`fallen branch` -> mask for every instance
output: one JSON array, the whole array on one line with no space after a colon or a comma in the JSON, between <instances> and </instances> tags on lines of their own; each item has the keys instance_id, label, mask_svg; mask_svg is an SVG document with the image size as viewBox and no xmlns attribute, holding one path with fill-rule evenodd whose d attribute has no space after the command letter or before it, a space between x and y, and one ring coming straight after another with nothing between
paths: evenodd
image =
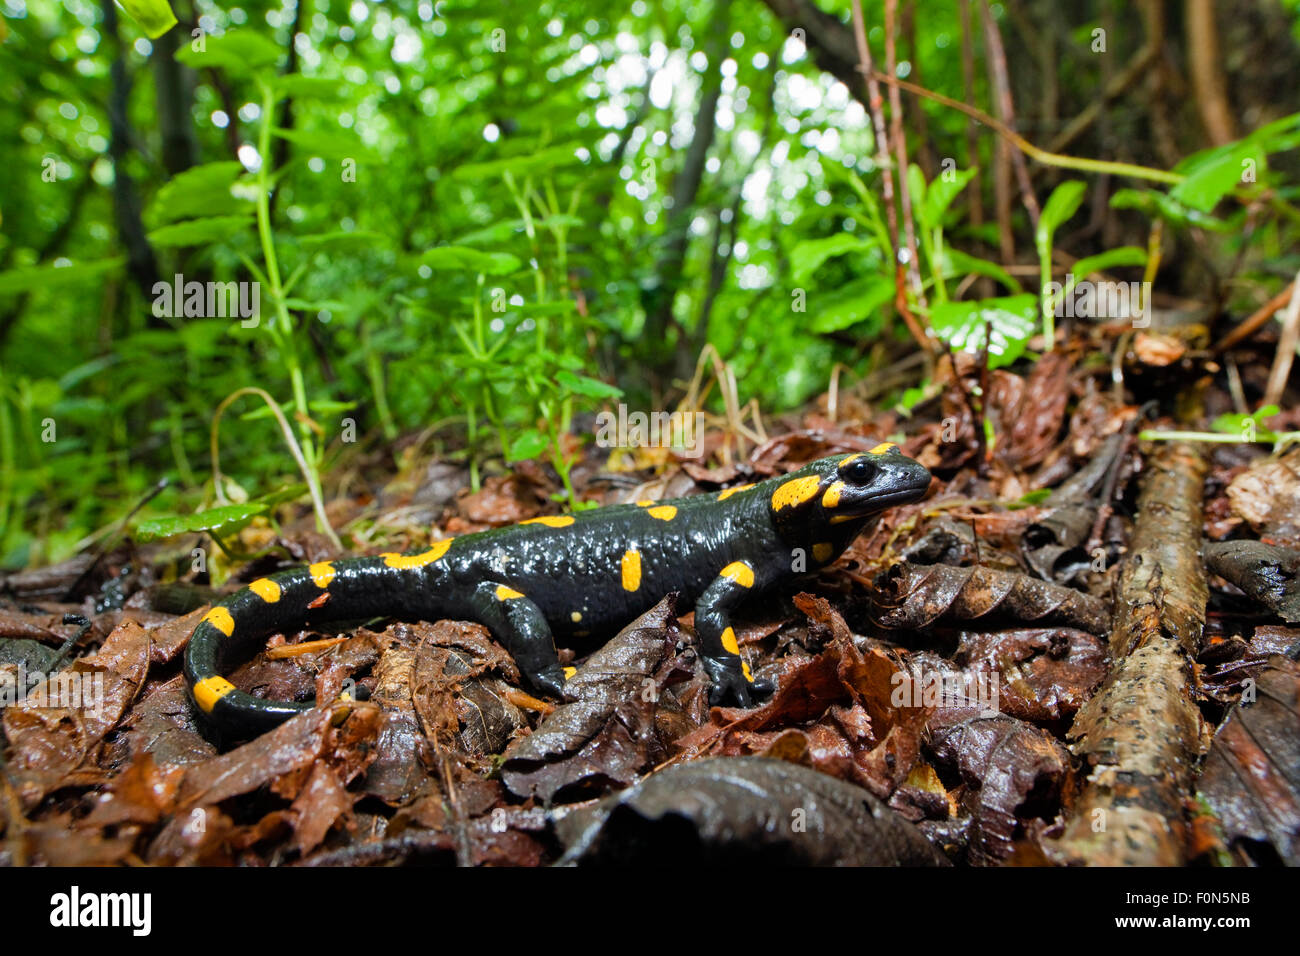
<instances>
[{"instance_id":1,"label":"fallen branch","mask_svg":"<svg viewBox=\"0 0 1300 956\"><path fill-rule=\"evenodd\" d=\"M1208 742L1192 695L1195 687L1191 659L1199 647L1209 589L1200 555L1205 458L1197 445L1177 442L1153 452L1142 488L1134 536L1117 585L1111 642L1113 667L1108 679L1077 715L1070 733L1075 754L1084 758L1089 769L1087 782L1061 837L1045 851L1059 862L1104 866L1126 865L1170 866L1185 863L1187 836L1184 820L1184 795L1190 792L1193 766Z\"/></svg>"}]
</instances>

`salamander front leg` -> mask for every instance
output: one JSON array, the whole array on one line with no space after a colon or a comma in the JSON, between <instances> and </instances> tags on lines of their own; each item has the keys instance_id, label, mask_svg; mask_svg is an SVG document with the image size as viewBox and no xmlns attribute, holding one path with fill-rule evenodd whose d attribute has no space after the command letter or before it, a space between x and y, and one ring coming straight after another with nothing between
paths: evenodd
<instances>
[{"instance_id":1,"label":"salamander front leg","mask_svg":"<svg viewBox=\"0 0 1300 956\"><path fill-rule=\"evenodd\" d=\"M538 606L519 591L498 582L482 582L475 590L472 600L478 619L505 645L528 682L540 691L562 698L566 675L559 661L550 627Z\"/></svg>"},{"instance_id":2,"label":"salamander front leg","mask_svg":"<svg viewBox=\"0 0 1300 956\"><path fill-rule=\"evenodd\" d=\"M755 581L754 571L747 562L736 561L726 567L698 599L695 611L695 627L699 641L701 661L713 684L710 694L710 705L722 705L733 703L745 707L751 706L754 698L765 696L773 690L770 682L754 682L747 665L740 656L738 643L730 620L731 613L752 591Z\"/></svg>"}]
</instances>

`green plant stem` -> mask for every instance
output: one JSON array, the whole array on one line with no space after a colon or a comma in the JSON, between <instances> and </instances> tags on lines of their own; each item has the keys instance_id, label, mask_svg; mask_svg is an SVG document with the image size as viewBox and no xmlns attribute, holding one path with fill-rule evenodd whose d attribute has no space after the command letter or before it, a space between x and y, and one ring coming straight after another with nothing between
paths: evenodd
<instances>
[{"instance_id":1,"label":"green plant stem","mask_svg":"<svg viewBox=\"0 0 1300 956\"><path fill-rule=\"evenodd\" d=\"M276 311L275 325L272 331L282 353L289 373L295 411L297 415L303 456L314 473L318 463L318 456L309 421L309 411L303 374L298 356L280 275L278 260L275 250L270 217L269 199L271 188L271 134L275 101L273 92L268 85L262 83L262 107L258 149L260 158L256 214L259 237L265 263L269 294Z\"/></svg>"},{"instance_id":2,"label":"green plant stem","mask_svg":"<svg viewBox=\"0 0 1300 956\"><path fill-rule=\"evenodd\" d=\"M308 487L319 529L324 533L340 552L345 550L327 517L318 476L315 470L309 466L289 424L278 404L271 395L262 389L250 386L239 389L227 396L218 406L214 413L210 433L210 452L215 493L219 502L223 504L228 503L225 497L219 462L219 424L225 410L233 401L245 395L254 394L263 399L278 422L285 441L301 472Z\"/></svg>"}]
</instances>

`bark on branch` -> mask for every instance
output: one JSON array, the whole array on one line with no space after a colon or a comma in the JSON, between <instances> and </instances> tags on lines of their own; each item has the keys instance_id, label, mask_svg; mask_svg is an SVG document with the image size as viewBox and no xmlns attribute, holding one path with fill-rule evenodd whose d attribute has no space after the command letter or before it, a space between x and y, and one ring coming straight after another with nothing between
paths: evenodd
<instances>
[{"instance_id":1,"label":"bark on branch","mask_svg":"<svg viewBox=\"0 0 1300 956\"><path fill-rule=\"evenodd\" d=\"M1205 458L1195 444L1173 444L1160 447L1151 458L1141 492L1136 528L1117 587L1111 641L1112 673L1077 715L1071 731L1074 752L1088 761L1088 781L1060 840L1046 851L1060 862L1105 866L1173 866L1185 862L1187 837L1183 801L1191 786L1193 765L1209 741L1193 696L1196 686L1191 657L1197 652L1204 624L1208 587L1200 553Z\"/></svg>"}]
</instances>

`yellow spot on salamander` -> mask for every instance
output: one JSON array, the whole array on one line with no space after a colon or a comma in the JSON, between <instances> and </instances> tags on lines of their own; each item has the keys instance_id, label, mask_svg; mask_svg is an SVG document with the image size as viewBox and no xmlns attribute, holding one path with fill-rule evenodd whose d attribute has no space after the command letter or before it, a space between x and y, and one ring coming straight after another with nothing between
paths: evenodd
<instances>
[{"instance_id":1,"label":"yellow spot on salamander","mask_svg":"<svg viewBox=\"0 0 1300 956\"><path fill-rule=\"evenodd\" d=\"M883 442L869 450L869 454L886 454L891 450L898 447L896 443L890 442Z\"/></svg>"},{"instance_id":2,"label":"yellow spot on salamander","mask_svg":"<svg viewBox=\"0 0 1300 956\"><path fill-rule=\"evenodd\" d=\"M235 690L234 685L221 676L213 676L197 682L194 686L193 691L196 702L204 713L211 713L217 701L227 694Z\"/></svg>"},{"instance_id":3,"label":"yellow spot on salamander","mask_svg":"<svg viewBox=\"0 0 1300 956\"><path fill-rule=\"evenodd\" d=\"M577 672L577 668L570 666L568 667L564 667L563 670L566 680L571 679Z\"/></svg>"},{"instance_id":4,"label":"yellow spot on salamander","mask_svg":"<svg viewBox=\"0 0 1300 956\"><path fill-rule=\"evenodd\" d=\"M519 522L522 524L541 524L553 528L563 528L573 524L575 519L571 516L542 516Z\"/></svg>"},{"instance_id":5,"label":"yellow spot on salamander","mask_svg":"<svg viewBox=\"0 0 1300 956\"><path fill-rule=\"evenodd\" d=\"M746 484L726 489L719 493L716 500L720 502L726 500L731 496L754 487L754 484Z\"/></svg>"},{"instance_id":6,"label":"yellow spot on salamander","mask_svg":"<svg viewBox=\"0 0 1300 956\"><path fill-rule=\"evenodd\" d=\"M732 654L739 655L739 646L736 636L732 627L729 626L723 630L721 637L721 642L725 650Z\"/></svg>"},{"instance_id":7,"label":"yellow spot on salamander","mask_svg":"<svg viewBox=\"0 0 1300 956\"><path fill-rule=\"evenodd\" d=\"M825 563L831 558L833 551L831 544L824 542L820 542L813 545L812 552L815 559L820 563Z\"/></svg>"},{"instance_id":8,"label":"yellow spot on salamander","mask_svg":"<svg viewBox=\"0 0 1300 956\"><path fill-rule=\"evenodd\" d=\"M648 508L655 504L654 500L645 499L647 500L639 500L634 503L639 507Z\"/></svg>"},{"instance_id":9,"label":"yellow spot on salamander","mask_svg":"<svg viewBox=\"0 0 1300 956\"><path fill-rule=\"evenodd\" d=\"M437 561L445 555L455 538L449 538L434 543L426 552L410 555L404 555L393 553L386 553L382 555L387 566L404 570L422 567Z\"/></svg>"},{"instance_id":10,"label":"yellow spot on salamander","mask_svg":"<svg viewBox=\"0 0 1300 956\"><path fill-rule=\"evenodd\" d=\"M280 600L282 593L281 587L275 582L267 578L262 578L251 583L247 588L267 603L275 603Z\"/></svg>"},{"instance_id":11,"label":"yellow spot on salamander","mask_svg":"<svg viewBox=\"0 0 1300 956\"><path fill-rule=\"evenodd\" d=\"M788 507L795 507L809 500L817 493L821 480L819 476L811 475L784 482L774 491L771 501L773 509L778 511Z\"/></svg>"},{"instance_id":12,"label":"yellow spot on salamander","mask_svg":"<svg viewBox=\"0 0 1300 956\"><path fill-rule=\"evenodd\" d=\"M621 574L622 586L626 591L633 592L639 590L641 583L641 557L638 551L632 550L626 550L621 561Z\"/></svg>"},{"instance_id":13,"label":"yellow spot on salamander","mask_svg":"<svg viewBox=\"0 0 1300 956\"><path fill-rule=\"evenodd\" d=\"M670 521L677 515L677 507L669 505L661 505L663 506L653 507L648 509L647 513L657 519L665 521Z\"/></svg>"},{"instance_id":14,"label":"yellow spot on salamander","mask_svg":"<svg viewBox=\"0 0 1300 956\"><path fill-rule=\"evenodd\" d=\"M520 592L503 585L498 585L495 591L495 594L498 600L503 601L520 598L525 596Z\"/></svg>"},{"instance_id":15,"label":"yellow spot on salamander","mask_svg":"<svg viewBox=\"0 0 1300 956\"><path fill-rule=\"evenodd\" d=\"M845 458L840 461L838 467L843 468L860 458L864 456L860 453L856 453Z\"/></svg>"},{"instance_id":16,"label":"yellow spot on salamander","mask_svg":"<svg viewBox=\"0 0 1300 956\"><path fill-rule=\"evenodd\" d=\"M720 572L720 576L725 577L746 588L752 588L754 581L754 574L752 569L745 561L735 561L728 565Z\"/></svg>"},{"instance_id":17,"label":"yellow spot on salamander","mask_svg":"<svg viewBox=\"0 0 1300 956\"><path fill-rule=\"evenodd\" d=\"M330 562L319 562L309 566L308 571L317 587L323 589L327 589L332 582L335 576L335 569Z\"/></svg>"},{"instance_id":18,"label":"yellow spot on salamander","mask_svg":"<svg viewBox=\"0 0 1300 956\"><path fill-rule=\"evenodd\" d=\"M848 514L832 515L829 522L832 524L838 524L854 520L863 516Z\"/></svg>"},{"instance_id":19,"label":"yellow spot on salamander","mask_svg":"<svg viewBox=\"0 0 1300 956\"><path fill-rule=\"evenodd\" d=\"M577 623L581 622L582 618L582 613L579 611L574 611L570 614L572 623Z\"/></svg>"},{"instance_id":20,"label":"yellow spot on salamander","mask_svg":"<svg viewBox=\"0 0 1300 956\"><path fill-rule=\"evenodd\" d=\"M228 609L222 606L212 607L203 619L228 637L233 634L234 626L234 621Z\"/></svg>"},{"instance_id":21,"label":"yellow spot on salamander","mask_svg":"<svg viewBox=\"0 0 1300 956\"><path fill-rule=\"evenodd\" d=\"M742 672L744 677L747 682L752 683L753 681L753 677L748 664L742 657L741 664Z\"/></svg>"},{"instance_id":22,"label":"yellow spot on salamander","mask_svg":"<svg viewBox=\"0 0 1300 956\"><path fill-rule=\"evenodd\" d=\"M846 486L844 482L837 480L828 488L823 497L822 502L823 507L827 509L833 509L839 506L841 493Z\"/></svg>"}]
</instances>

